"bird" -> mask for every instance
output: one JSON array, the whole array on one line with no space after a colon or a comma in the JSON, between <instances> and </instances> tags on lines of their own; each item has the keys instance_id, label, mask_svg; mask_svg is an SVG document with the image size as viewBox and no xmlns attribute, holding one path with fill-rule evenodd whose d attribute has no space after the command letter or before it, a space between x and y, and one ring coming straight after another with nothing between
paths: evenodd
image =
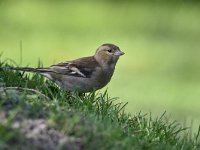
<instances>
[{"instance_id":1,"label":"bird","mask_svg":"<svg viewBox=\"0 0 200 150\"><path fill-rule=\"evenodd\" d=\"M71 61L66 61L44 68L33 68L27 67L5 68L1 68L1 70L11 70L28 72L37 73L47 78L55 83L60 87L68 92L78 91L80 93L86 93L98 90L102 88L107 85L110 81L112 77L115 70L116 63L118 62L119 57L125 54L125 53L121 51L119 47L113 44L107 43L105 43L98 47L94 55L92 56L79 58Z\"/></svg>"}]
</instances>

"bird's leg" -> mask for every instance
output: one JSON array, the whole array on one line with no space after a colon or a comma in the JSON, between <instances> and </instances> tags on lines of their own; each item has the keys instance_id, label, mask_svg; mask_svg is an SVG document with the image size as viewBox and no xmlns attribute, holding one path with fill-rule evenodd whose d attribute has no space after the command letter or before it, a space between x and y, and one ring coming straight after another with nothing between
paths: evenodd
<instances>
[{"instance_id":1,"label":"bird's leg","mask_svg":"<svg viewBox=\"0 0 200 150\"><path fill-rule=\"evenodd\" d=\"M68 96L70 97L70 96L75 98L78 97L81 99L83 99L85 97L86 93L83 93L75 91L66 91Z\"/></svg>"}]
</instances>

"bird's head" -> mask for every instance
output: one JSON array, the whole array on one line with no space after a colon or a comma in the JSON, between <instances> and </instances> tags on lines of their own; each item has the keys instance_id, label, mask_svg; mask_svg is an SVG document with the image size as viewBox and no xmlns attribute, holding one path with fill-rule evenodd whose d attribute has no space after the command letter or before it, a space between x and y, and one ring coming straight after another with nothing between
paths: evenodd
<instances>
[{"instance_id":1,"label":"bird's head","mask_svg":"<svg viewBox=\"0 0 200 150\"><path fill-rule=\"evenodd\" d=\"M115 65L118 60L120 56L124 55L124 52L121 51L118 46L117 46L113 44L104 44L102 45L97 49L94 57L95 57L95 58L100 64L101 65L105 66L106 65Z\"/></svg>"}]
</instances>

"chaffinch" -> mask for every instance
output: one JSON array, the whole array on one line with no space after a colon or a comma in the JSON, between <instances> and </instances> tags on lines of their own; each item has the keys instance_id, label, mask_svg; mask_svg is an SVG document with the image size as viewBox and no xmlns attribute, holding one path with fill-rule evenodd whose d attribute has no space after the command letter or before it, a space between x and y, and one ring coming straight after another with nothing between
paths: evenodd
<instances>
[{"instance_id":1,"label":"chaffinch","mask_svg":"<svg viewBox=\"0 0 200 150\"><path fill-rule=\"evenodd\" d=\"M68 61L56 64L51 66L47 68L10 68L8 69L14 70L32 72L38 73L53 81L54 82L62 88L69 92L76 91L77 91L81 93L85 93L100 89L102 88L109 83L114 72L115 68L115 66L120 56L124 55L124 51L123 53L116 45L112 44L102 44L96 51L95 55L93 56L85 57L70 61Z\"/></svg>"}]
</instances>

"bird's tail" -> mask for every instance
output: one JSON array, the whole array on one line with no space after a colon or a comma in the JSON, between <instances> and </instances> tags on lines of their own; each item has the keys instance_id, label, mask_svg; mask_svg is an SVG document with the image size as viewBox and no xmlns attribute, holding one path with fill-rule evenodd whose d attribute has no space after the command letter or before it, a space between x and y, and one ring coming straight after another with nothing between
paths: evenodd
<instances>
[{"instance_id":1,"label":"bird's tail","mask_svg":"<svg viewBox=\"0 0 200 150\"><path fill-rule=\"evenodd\" d=\"M18 67L14 68L0 68L0 71L12 70L21 71L30 72L41 73L50 72L52 71L48 68L37 68L23 67Z\"/></svg>"}]
</instances>

